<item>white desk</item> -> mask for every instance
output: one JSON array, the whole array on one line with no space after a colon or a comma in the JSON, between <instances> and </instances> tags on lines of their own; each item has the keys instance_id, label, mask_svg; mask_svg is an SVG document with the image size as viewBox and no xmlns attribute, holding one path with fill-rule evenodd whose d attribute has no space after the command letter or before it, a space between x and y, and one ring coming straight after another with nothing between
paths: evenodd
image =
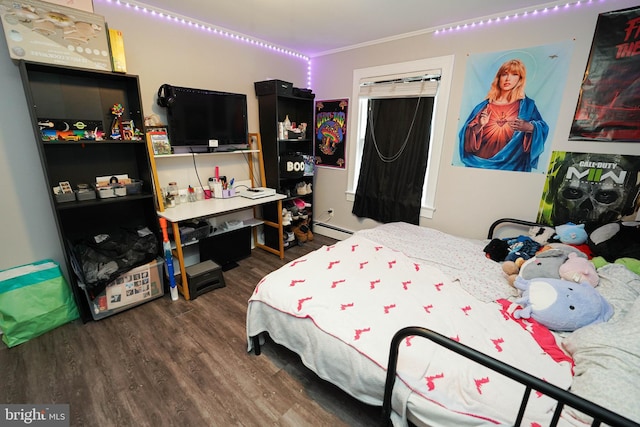
<instances>
[{"instance_id":1,"label":"white desk","mask_svg":"<svg viewBox=\"0 0 640 427\"><path fill-rule=\"evenodd\" d=\"M181 282L178 288L186 300L190 300L189 290L179 229L179 222L197 218L210 217L256 207L257 206L269 203L277 203L278 212L282 212L282 200L287 196L280 194L255 199L251 199L239 196L222 199L214 198L185 203L161 211L157 211L157 215L164 218L171 223L176 249L177 259L180 266L181 276ZM278 214L278 223L263 220L263 224L279 229L279 248L275 249L265 245L255 242L256 247L266 250L280 256L284 260L284 251L282 227L282 217Z\"/></svg>"},{"instance_id":2,"label":"white desk","mask_svg":"<svg viewBox=\"0 0 640 427\"><path fill-rule=\"evenodd\" d=\"M255 199L251 199L240 196L222 199L218 198L213 198L192 202L182 203L174 207L167 208L163 211L158 211L157 215L167 219L167 221L174 223L186 220L203 217L209 217L233 212L284 199L287 196L277 193L274 195Z\"/></svg>"}]
</instances>

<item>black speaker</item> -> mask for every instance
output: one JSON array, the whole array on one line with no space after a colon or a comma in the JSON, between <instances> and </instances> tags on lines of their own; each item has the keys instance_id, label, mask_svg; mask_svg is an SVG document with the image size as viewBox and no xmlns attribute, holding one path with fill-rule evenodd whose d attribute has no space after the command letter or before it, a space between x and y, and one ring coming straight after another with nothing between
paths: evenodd
<instances>
[{"instance_id":1,"label":"black speaker","mask_svg":"<svg viewBox=\"0 0 640 427\"><path fill-rule=\"evenodd\" d=\"M172 86L168 84L164 84L159 87L157 98L157 104L162 107L170 107L175 100L175 94L174 90Z\"/></svg>"}]
</instances>

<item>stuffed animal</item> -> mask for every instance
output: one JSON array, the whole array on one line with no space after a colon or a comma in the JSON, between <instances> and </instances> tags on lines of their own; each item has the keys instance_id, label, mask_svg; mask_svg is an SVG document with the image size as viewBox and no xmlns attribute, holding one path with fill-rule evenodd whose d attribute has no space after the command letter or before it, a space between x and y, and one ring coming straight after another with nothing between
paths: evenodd
<instances>
[{"instance_id":1,"label":"stuffed animal","mask_svg":"<svg viewBox=\"0 0 640 427\"><path fill-rule=\"evenodd\" d=\"M640 259L640 222L618 222L606 224L599 227L590 233L588 240L588 244L595 255L603 257L609 262L614 262L620 258L629 258Z\"/></svg>"},{"instance_id":2,"label":"stuffed animal","mask_svg":"<svg viewBox=\"0 0 640 427\"><path fill-rule=\"evenodd\" d=\"M588 255L586 254L577 247L573 245L569 244L557 243L549 243L540 249L538 253L542 252L542 251L551 249L563 252L568 256L570 253L574 253L577 255L586 259L588 259Z\"/></svg>"},{"instance_id":3,"label":"stuffed animal","mask_svg":"<svg viewBox=\"0 0 640 427\"><path fill-rule=\"evenodd\" d=\"M524 279L543 278L561 278L561 269L570 257L575 258L580 260L565 267L567 278L572 273L594 267L590 262L588 267L584 263L588 262L587 257L584 253L570 245L559 243L551 243L544 246L537 252L535 256L529 259L519 258L514 261L506 261L502 263L502 269L510 285L513 286L516 277L521 275ZM589 281L596 280L596 286L599 278L594 270L593 275L589 272Z\"/></svg>"},{"instance_id":4,"label":"stuffed animal","mask_svg":"<svg viewBox=\"0 0 640 427\"><path fill-rule=\"evenodd\" d=\"M532 318L553 331L572 331L591 324L608 321L612 316L614 311L612 307L598 291L587 283L575 283L560 279L540 278L529 280L518 277L514 283L515 287L522 291L522 297L514 301L523 308L515 310L513 314L516 319L523 318Z\"/></svg>"},{"instance_id":5,"label":"stuffed animal","mask_svg":"<svg viewBox=\"0 0 640 427\"><path fill-rule=\"evenodd\" d=\"M160 117L156 114L153 113L149 115L144 117L144 125L147 126L161 126L162 124Z\"/></svg>"},{"instance_id":6,"label":"stuffed animal","mask_svg":"<svg viewBox=\"0 0 640 427\"><path fill-rule=\"evenodd\" d=\"M542 246L552 241L553 237L556 233L554 228L550 227L542 226L532 226L528 232L528 236Z\"/></svg>"},{"instance_id":7,"label":"stuffed animal","mask_svg":"<svg viewBox=\"0 0 640 427\"><path fill-rule=\"evenodd\" d=\"M570 253L567 260L559 267L559 275L562 279L577 283L589 283L592 287L596 287L599 282L599 277L593 263L586 259L579 256L575 253Z\"/></svg>"},{"instance_id":8,"label":"stuffed animal","mask_svg":"<svg viewBox=\"0 0 640 427\"><path fill-rule=\"evenodd\" d=\"M519 276L525 279L542 278L553 278L558 279L560 278L559 271L560 266L568 259L568 254L564 251L560 249L548 249L537 253L533 258L531 258L523 263L520 269Z\"/></svg>"},{"instance_id":9,"label":"stuffed animal","mask_svg":"<svg viewBox=\"0 0 640 427\"><path fill-rule=\"evenodd\" d=\"M507 280L511 286L515 286L514 285L515 280L519 273L521 267L525 261L524 258L518 258L514 261L506 261L502 263L502 268Z\"/></svg>"},{"instance_id":10,"label":"stuffed animal","mask_svg":"<svg viewBox=\"0 0 640 427\"><path fill-rule=\"evenodd\" d=\"M568 223L555 227L556 234L554 238L565 244L580 245L586 243L588 238L588 234L585 230L585 224L576 224L569 222Z\"/></svg>"}]
</instances>

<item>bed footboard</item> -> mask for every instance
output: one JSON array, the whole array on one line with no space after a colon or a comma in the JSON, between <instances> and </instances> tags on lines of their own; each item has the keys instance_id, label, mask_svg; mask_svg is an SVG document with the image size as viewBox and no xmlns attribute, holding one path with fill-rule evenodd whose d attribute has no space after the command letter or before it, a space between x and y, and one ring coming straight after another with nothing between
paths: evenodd
<instances>
[{"instance_id":1,"label":"bed footboard","mask_svg":"<svg viewBox=\"0 0 640 427\"><path fill-rule=\"evenodd\" d=\"M396 376L399 347L403 340L409 336L418 336L426 338L448 349L521 383L526 387L517 417L513 424L515 426L521 425L527 403L532 390L538 391L550 397L558 402L550 425L554 427L558 422L564 406L569 406L594 418L592 426L596 427L603 423L613 426L640 427L640 425L607 409L544 381L518 369L477 351L465 345L425 328L419 327L407 327L398 331L394 336L391 343L382 410L382 426L391 426L391 399Z\"/></svg>"}]
</instances>

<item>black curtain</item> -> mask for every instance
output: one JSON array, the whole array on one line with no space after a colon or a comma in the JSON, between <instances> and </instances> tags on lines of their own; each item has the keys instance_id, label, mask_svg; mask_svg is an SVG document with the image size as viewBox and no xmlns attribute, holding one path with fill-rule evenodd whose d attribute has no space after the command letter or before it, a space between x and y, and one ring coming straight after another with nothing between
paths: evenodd
<instances>
[{"instance_id":1,"label":"black curtain","mask_svg":"<svg viewBox=\"0 0 640 427\"><path fill-rule=\"evenodd\" d=\"M419 221L422 192L427 166L434 98L427 97L417 98L406 98L369 99L369 118L365 138L360 173L352 213L359 217L370 218L382 223L402 221L418 225ZM379 157L388 158L394 157L400 150L406 139L406 146L399 157L393 161L384 161ZM411 126L415 114L415 123ZM378 150L373 142L377 142Z\"/></svg>"}]
</instances>

